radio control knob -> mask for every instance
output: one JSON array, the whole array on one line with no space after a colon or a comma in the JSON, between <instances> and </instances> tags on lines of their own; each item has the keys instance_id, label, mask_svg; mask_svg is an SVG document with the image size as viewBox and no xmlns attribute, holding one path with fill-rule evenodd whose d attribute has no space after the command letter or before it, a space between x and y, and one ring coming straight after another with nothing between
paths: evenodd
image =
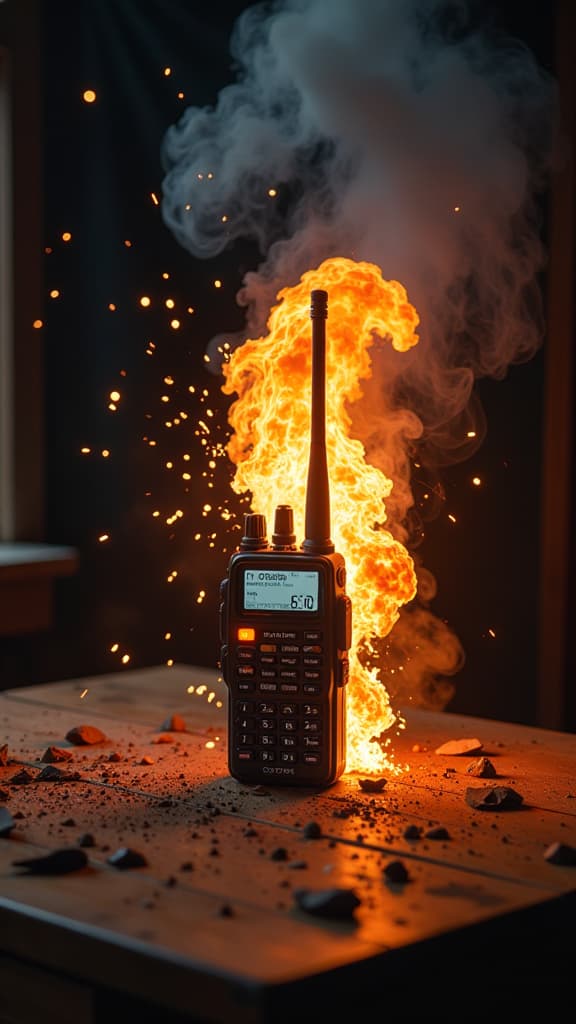
<instances>
[{"instance_id":1,"label":"radio control knob","mask_svg":"<svg viewBox=\"0 0 576 1024\"><path fill-rule=\"evenodd\" d=\"M264 515L256 513L246 513L244 516L244 534L240 543L240 549L243 551L260 550L268 547L266 518Z\"/></svg>"},{"instance_id":2,"label":"radio control knob","mask_svg":"<svg viewBox=\"0 0 576 1024\"><path fill-rule=\"evenodd\" d=\"M346 583L346 569L344 565L339 565L336 571L336 578L338 585L344 588Z\"/></svg>"}]
</instances>

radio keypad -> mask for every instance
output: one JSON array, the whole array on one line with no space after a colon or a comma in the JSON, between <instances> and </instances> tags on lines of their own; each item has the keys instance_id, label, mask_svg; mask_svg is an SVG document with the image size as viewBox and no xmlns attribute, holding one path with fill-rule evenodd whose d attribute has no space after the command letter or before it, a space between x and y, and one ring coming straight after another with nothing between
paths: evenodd
<instances>
[{"instance_id":1,"label":"radio keypad","mask_svg":"<svg viewBox=\"0 0 576 1024\"><path fill-rule=\"evenodd\" d=\"M324 649L322 645L322 632L309 630L302 634L268 635L265 630L261 635L262 642L251 645L243 644L230 652L235 663L235 688L239 696L255 689L262 695L261 699L237 699L234 703L234 721L238 730L236 756L242 761L256 761L286 765L319 765L322 758L322 716L323 704L310 698L321 698L323 686ZM283 695L268 699L271 694Z\"/></svg>"}]
</instances>

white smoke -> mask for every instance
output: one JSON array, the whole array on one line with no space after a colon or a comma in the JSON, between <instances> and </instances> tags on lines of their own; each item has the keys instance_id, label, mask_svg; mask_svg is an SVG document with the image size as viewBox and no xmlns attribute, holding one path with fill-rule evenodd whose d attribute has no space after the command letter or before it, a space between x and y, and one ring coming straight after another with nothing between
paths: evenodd
<instances>
[{"instance_id":1,"label":"white smoke","mask_svg":"<svg viewBox=\"0 0 576 1024\"><path fill-rule=\"evenodd\" d=\"M405 516L412 502L409 457L414 439L421 435L427 459L438 464L464 457L481 441L482 423L473 394L474 379L484 375L502 377L511 363L530 358L543 340L538 275L545 263L537 204L550 159L554 84L525 46L487 26L474 25L467 3L442 0L286 0L247 8L235 25L230 49L237 64L237 81L222 89L213 108L190 107L165 136L162 216L178 240L197 257L213 257L238 238L257 240L263 258L259 267L246 275L238 300L247 307L247 334L259 335L279 288L296 283L303 271L336 254L379 264L385 278L401 280L421 317L420 344L406 355L384 346L375 357L375 374L366 399L354 411L356 432L368 445L370 457L396 481L388 525L406 537Z\"/></svg>"}]
</instances>

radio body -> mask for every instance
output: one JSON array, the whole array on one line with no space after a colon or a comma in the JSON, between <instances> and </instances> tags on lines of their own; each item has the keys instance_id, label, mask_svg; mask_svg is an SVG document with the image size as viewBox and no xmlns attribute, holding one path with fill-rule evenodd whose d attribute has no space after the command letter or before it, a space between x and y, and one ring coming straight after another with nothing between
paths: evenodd
<instances>
[{"instance_id":1,"label":"radio body","mask_svg":"<svg viewBox=\"0 0 576 1024\"><path fill-rule=\"evenodd\" d=\"M231 557L227 578L221 585L221 666L229 691L228 735L229 773L246 783L271 782L278 784L328 786L344 771L346 736L346 685L348 678L348 651L351 640L351 603L345 592L345 569L343 556L335 553L312 556L300 551L269 550L239 552Z\"/></svg>"}]
</instances>

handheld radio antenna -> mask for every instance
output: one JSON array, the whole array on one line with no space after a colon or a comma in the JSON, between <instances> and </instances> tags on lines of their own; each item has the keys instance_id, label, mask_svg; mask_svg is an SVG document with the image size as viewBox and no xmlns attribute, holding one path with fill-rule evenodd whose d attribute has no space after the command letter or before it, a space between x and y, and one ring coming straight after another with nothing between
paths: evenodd
<instances>
[{"instance_id":1,"label":"handheld radio antenna","mask_svg":"<svg viewBox=\"0 0 576 1024\"><path fill-rule=\"evenodd\" d=\"M326 554L334 552L334 545L330 537L330 499L326 447L325 377L326 373L326 324L328 293L323 290L313 290L311 294L312 346L311 438L307 482L305 520L305 537L301 548L309 554Z\"/></svg>"}]
</instances>

